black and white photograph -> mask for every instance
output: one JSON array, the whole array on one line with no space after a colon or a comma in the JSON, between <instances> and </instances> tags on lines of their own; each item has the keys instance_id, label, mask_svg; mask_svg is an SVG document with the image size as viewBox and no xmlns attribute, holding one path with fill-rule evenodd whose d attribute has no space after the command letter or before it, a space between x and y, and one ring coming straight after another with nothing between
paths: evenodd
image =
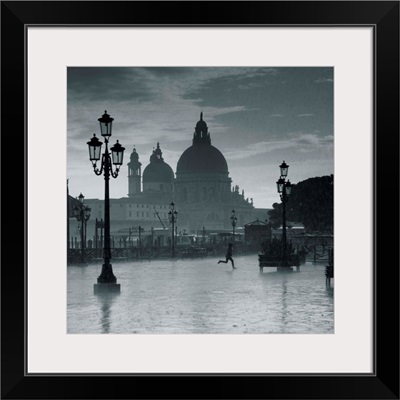
<instances>
[{"instance_id":1,"label":"black and white photograph","mask_svg":"<svg viewBox=\"0 0 400 400\"><path fill-rule=\"evenodd\" d=\"M67 334L334 334L334 101L334 67L83 67L67 67Z\"/></svg>"},{"instance_id":2,"label":"black and white photograph","mask_svg":"<svg viewBox=\"0 0 400 400\"><path fill-rule=\"evenodd\" d=\"M3 210L1 310L1 398L14 399L399 399L399 256L398 252L399 116L399 1L359 1L155 2L3 1L1 5L2 43L2 162Z\"/></svg>"}]
</instances>

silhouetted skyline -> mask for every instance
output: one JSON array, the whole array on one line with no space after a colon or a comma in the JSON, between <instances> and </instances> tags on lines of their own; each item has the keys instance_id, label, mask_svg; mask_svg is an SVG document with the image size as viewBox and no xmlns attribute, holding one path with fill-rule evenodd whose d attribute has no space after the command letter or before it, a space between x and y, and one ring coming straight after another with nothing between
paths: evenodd
<instances>
[{"instance_id":1,"label":"silhouetted skyline","mask_svg":"<svg viewBox=\"0 0 400 400\"><path fill-rule=\"evenodd\" d=\"M294 183L315 176L331 175L334 171L333 152L333 68L325 67L267 67L263 68L247 67L201 67L197 68L175 67L130 68L126 67L69 67L68 72L68 171L70 194L75 196L82 192L86 198L103 198L103 183L94 175L89 158L86 142L95 134L100 137L98 119L106 110L114 119L112 145L117 139L126 149L120 176L110 183L110 196L114 198L126 197L128 192L127 167L129 156L135 146L144 168L149 162L149 158L158 141L161 145L164 159L175 171L177 161L184 150L192 144L194 128L202 112L210 131L212 144L223 153L227 161L232 184L244 189L246 197L253 198L255 207L271 208L274 202L280 202L275 183L279 176L279 164L284 160L290 165L288 178Z\"/></svg>"}]
</instances>

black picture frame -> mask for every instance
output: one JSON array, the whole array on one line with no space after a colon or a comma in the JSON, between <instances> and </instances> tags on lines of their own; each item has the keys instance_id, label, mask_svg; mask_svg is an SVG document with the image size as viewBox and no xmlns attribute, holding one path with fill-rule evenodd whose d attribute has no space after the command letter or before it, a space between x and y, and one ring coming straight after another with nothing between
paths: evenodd
<instances>
[{"instance_id":1,"label":"black picture frame","mask_svg":"<svg viewBox=\"0 0 400 400\"><path fill-rule=\"evenodd\" d=\"M310 1L204 2L68 1L1 1L2 85L2 201L1 334L1 394L3 399L142 399L198 399L202 398L273 399L399 399L399 202L399 1ZM374 138L374 344L374 372L370 374L188 374L118 375L99 374L81 375L38 375L26 373L26 295L28 288L25 279L26 267L27 227L26 223L27 203L26 161L28 156L26 145L26 27L33 25L53 25L58 26L77 25L188 25L211 26L297 25L324 26L358 25L373 26L375 35L374 62L375 77ZM349 193L349 207L355 207L363 198L362 188L357 187L357 174L364 173L349 165L349 178L355 181L354 193Z\"/></svg>"}]
</instances>

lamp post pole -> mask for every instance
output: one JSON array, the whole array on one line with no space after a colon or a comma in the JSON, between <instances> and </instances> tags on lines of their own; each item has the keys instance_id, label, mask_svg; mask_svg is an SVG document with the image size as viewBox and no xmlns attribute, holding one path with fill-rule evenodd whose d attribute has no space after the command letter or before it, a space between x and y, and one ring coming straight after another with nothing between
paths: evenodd
<instances>
[{"instance_id":1,"label":"lamp post pole","mask_svg":"<svg viewBox=\"0 0 400 400\"><path fill-rule=\"evenodd\" d=\"M78 197L80 205L79 209L76 210L79 211L79 212L76 218L80 222L81 256L81 263L85 263L85 257L86 237L86 226L88 219L89 221L91 209L90 208L85 206L84 203L84 197L82 193L78 196Z\"/></svg>"},{"instance_id":2,"label":"lamp post pole","mask_svg":"<svg viewBox=\"0 0 400 400\"><path fill-rule=\"evenodd\" d=\"M234 209L233 209L231 213L231 222L233 230L232 231L233 233L232 242L234 246L235 238L235 228L237 221L236 213Z\"/></svg>"},{"instance_id":3,"label":"lamp post pole","mask_svg":"<svg viewBox=\"0 0 400 400\"><path fill-rule=\"evenodd\" d=\"M67 253L69 253L70 247L70 225L69 221L70 211L69 192L69 188L68 185L69 179L67 179ZM67 254L67 259L69 256L69 254Z\"/></svg>"},{"instance_id":4,"label":"lamp post pole","mask_svg":"<svg viewBox=\"0 0 400 400\"><path fill-rule=\"evenodd\" d=\"M282 244L283 248L282 249L282 266L287 266L288 262L287 257L287 246L286 225L286 203L287 201L286 186L284 186L282 194Z\"/></svg>"},{"instance_id":5,"label":"lamp post pole","mask_svg":"<svg viewBox=\"0 0 400 400\"><path fill-rule=\"evenodd\" d=\"M174 227L177 220L177 217L178 213L175 209L175 206L173 202L171 202L170 206L170 210L168 214L169 220L169 221L172 225L172 241L171 245L172 253L172 257L175 257L175 251L174 234L175 230Z\"/></svg>"},{"instance_id":6,"label":"lamp post pole","mask_svg":"<svg viewBox=\"0 0 400 400\"><path fill-rule=\"evenodd\" d=\"M111 153L108 148L109 139L112 133L112 123L113 119L105 112L102 117L98 119L100 124L101 134L104 138L105 144L105 151L101 157L100 167L97 167L97 163L100 159L101 148L102 144L94 134L92 139L87 143L89 147L89 154L95 174L100 175L104 174L105 187L104 194L104 240L103 257L104 261L101 273L97 280L97 284L95 284L94 289L95 293L102 291L120 291L120 284L117 284L117 279L113 273L112 266L110 262L111 258L110 221L110 211L109 184L110 176L117 178L120 167L123 161L123 155L125 148L122 147L117 140L116 144L110 149ZM113 172L113 163L116 168Z\"/></svg>"},{"instance_id":7,"label":"lamp post pole","mask_svg":"<svg viewBox=\"0 0 400 400\"><path fill-rule=\"evenodd\" d=\"M87 223L90 218L91 212L91 208L87 207L85 207L84 210L84 241L85 247L86 249L87 237Z\"/></svg>"},{"instance_id":8,"label":"lamp post pole","mask_svg":"<svg viewBox=\"0 0 400 400\"><path fill-rule=\"evenodd\" d=\"M128 242L128 246L130 249L131 245L131 237L132 229L133 228L129 227Z\"/></svg>"},{"instance_id":9,"label":"lamp post pole","mask_svg":"<svg viewBox=\"0 0 400 400\"><path fill-rule=\"evenodd\" d=\"M81 263L84 263L84 237L84 207L83 203L84 201L84 197L82 193L81 192L79 196L78 197L80 205L79 212L79 216L76 218L78 219L80 223L81 249Z\"/></svg>"},{"instance_id":10,"label":"lamp post pole","mask_svg":"<svg viewBox=\"0 0 400 400\"><path fill-rule=\"evenodd\" d=\"M154 229L152 225L151 228L151 257L153 257L153 255L154 249L153 251L154 245Z\"/></svg>"},{"instance_id":11,"label":"lamp post pole","mask_svg":"<svg viewBox=\"0 0 400 400\"><path fill-rule=\"evenodd\" d=\"M285 268L289 268L291 269L289 264L287 252L286 222L286 205L288 198L291 193L292 184L288 181L286 179L288 172L289 165L287 165L284 160L283 163L279 166L281 171L280 177L277 183L277 189L281 199L282 203L282 246L281 267Z\"/></svg>"}]
</instances>

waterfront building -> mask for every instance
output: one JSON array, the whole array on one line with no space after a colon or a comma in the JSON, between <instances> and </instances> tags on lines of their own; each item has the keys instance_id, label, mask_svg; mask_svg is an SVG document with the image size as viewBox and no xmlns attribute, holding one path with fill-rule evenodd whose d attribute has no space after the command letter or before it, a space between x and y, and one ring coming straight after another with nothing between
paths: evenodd
<instances>
[{"instance_id":1,"label":"waterfront building","mask_svg":"<svg viewBox=\"0 0 400 400\"><path fill-rule=\"evenodd\" d=\"M191 146L184 150L176 165L176 177L170 165L164 160L162 151L159 141L150 156L149 162L142 172L142 165L138 151L134 145L128 164L128 192L127 197L116 199L110 199L111 234L116 235L122 232L126 233L129 228L142 226L145 235L156 228L169 229L168 213L170 203L174 202L178 212L177 233L201 233L204 229L208 232L215 231L227 231L232 229L230 218L232 210L236 211L238 228L258 218L264 222L267 217L267 208L254 208L253 199L245 198L244 190L240 191L238 185L232 185L232 179L229 174L228 164L222 152L212 145L211 135L201 113L200 118L194 129ZM92 209L91 218L88 222L88 232L94 232L95 220L104 218L104 203L102 199L85 199L85 204Z\"/></svg>"},{"instance_id":2,"label":"waterfront building","mask_svg":"<svg viewBox=\"0 0 400 400\"><path fill-rule=\"evenodd\" d=\"M238 219L238 225L242 226L246 222L251 221L255 209L252 201L246 200L243 192L239 195L239 186L231 187L232 180L229 175L228 164L222 152L212 145L211 136L206 123L203 119L202 112L194 129L192 145L183 152L177 163L175 185L175 203L179 209L180 225L184 224L185 228L190 231L201 230L204 225L208 229L215 230L230 229L230 218L232 209L235 209ZM266 217L266 213L261 218Z\"/></svg>"}]
</instances>

